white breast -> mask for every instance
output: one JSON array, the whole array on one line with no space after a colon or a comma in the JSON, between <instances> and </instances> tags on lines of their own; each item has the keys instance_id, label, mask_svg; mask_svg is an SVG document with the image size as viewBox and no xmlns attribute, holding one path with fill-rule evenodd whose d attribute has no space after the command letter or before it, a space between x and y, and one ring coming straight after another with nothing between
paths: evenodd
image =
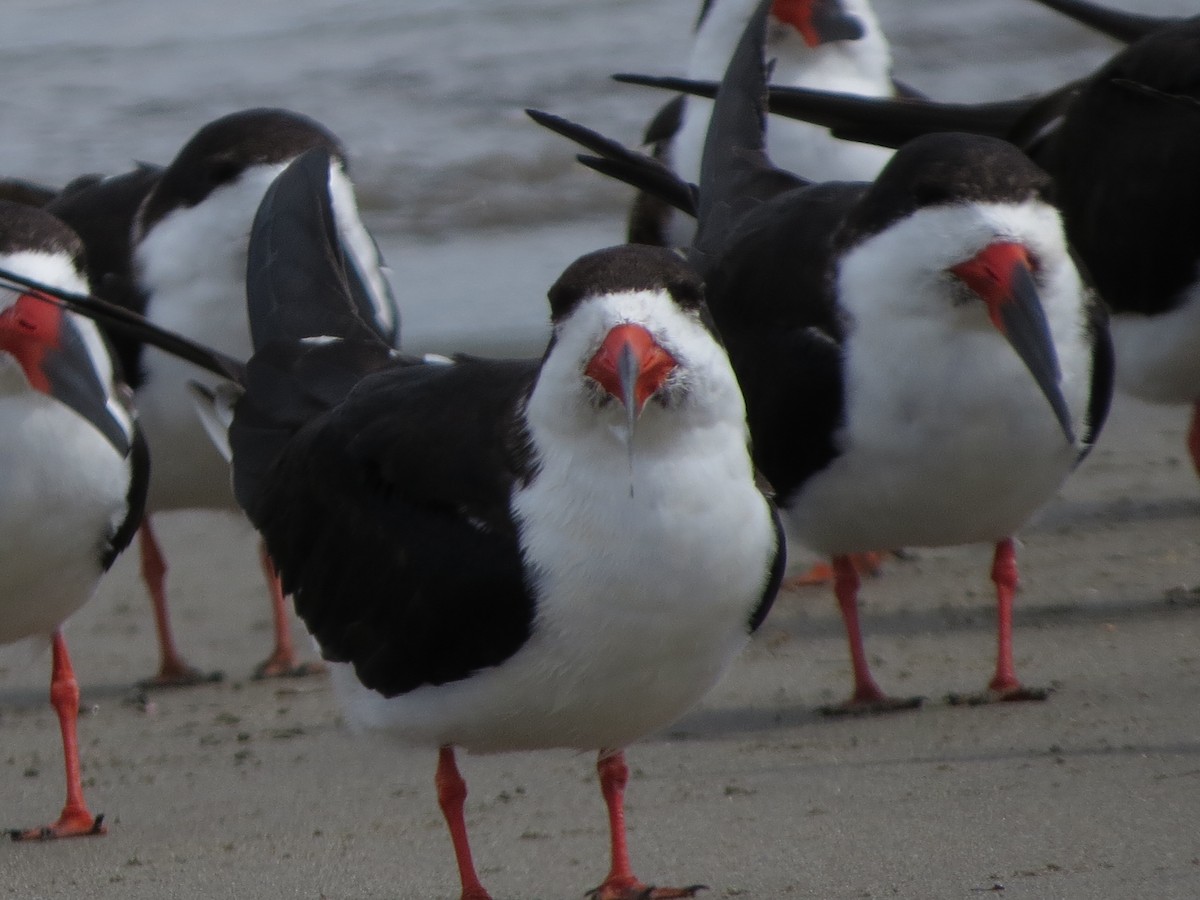
<instances>
[{"instance_id":1,"label":"white breast","mask_svg":"<svg viewBox=\"0 0 1200 900\"><path fill-rule=\"evenodd\" d=\"M1193 286L1179 306L1170 312L1152 316L1117 314L1112 317L1111 328L1117 365L1115 371L1117 387L1150 403L1191 404L1200 399L1200 287Z\"/></svg>"},{"instance_id":2,"label":"white breast","mask_svg":"<svg viewBox=\"0 0 1200 900\"><path fill-rule=\"evenodd\" d=\"M531 639L508 661L464 680L386 700L361 688L348 672L337 677L359 724L388 728L410 740L433 744L453 743L477 752L549 747L616 748L679 717L712 686L748 638L748 621L762 596L776 542L769 505L754 484L747 448L743 405L728 360L699 324L674 311L673 338L685 331L681 346L670 346L704 401L666 410L652 399L637 424L632 455L628 446L624 410L616 402L601 411L582 403L579 383L589 335L605 335L612 317L639 312L638 322L653 317L661 296L629 295L618 312L599 305L577 312L573 329L561 331L528 404L527 420L538 466L535 478L513 494L512 507L537 600Z\"/></svg>"},{"instance_id":3,"label":"white breast","mask_svg":"<svg viewBox=\"0 0 1200 900\"><path fill-rule=\"evenodd\" d=\"M989 322L982 302L954 302L945 268L995 239L1022 239L1042 261L1040 293L1062 370L1062 389L1077 437L1083 436L1091 376L1091 347L1084 316L1082 283L1067 256L1053 211L996 205L924 212L857 247L842 263L837 285L849 320L844 366L847 422L836 438L842 454L804 486L784 516L790 535L825 554L903 546L942 545L995 540L1012 534L1037 508L1049 500L1075 464L1082 447L1068 444L1050 407L1021 359ZM945 259L930 260L930 247L937 247Z\"/></svg>"},{"instance_id":4,"label":"white breast","mask_svg":"<svg viewBox=\"0 0 1200 900\"><path fill-rule=\"evenodd\" d=\"M101 574L100 554L105 541L125 517L129 466L97 430L61 403L28 388L18 365L7 356L0 356L0 465L0 584L0 644L50 633L89 598Z\"/></svg>"}]
</instances>

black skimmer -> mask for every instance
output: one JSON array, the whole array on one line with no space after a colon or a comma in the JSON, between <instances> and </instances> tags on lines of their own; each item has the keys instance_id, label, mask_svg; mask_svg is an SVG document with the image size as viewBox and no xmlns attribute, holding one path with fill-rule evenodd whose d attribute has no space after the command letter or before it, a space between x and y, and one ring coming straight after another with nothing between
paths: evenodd
<instances>
[{"instance_id":1,"label":"black skimmer","mask_svg":"<svg viewBox=\"0 0 1200 900\"><path fill-rule=\"evenodd\" d=\"M682 715L714 684L766 615L782 575L785 537L751 463L744 403L728 358L711 330L699 278L675 253L662 248L623 246L586 255L568 267L549 292L553 336L542 360L422 359L401 356L364 321L334 221L329 152L315 148L291 165L267 190L251 236L246 284L255 352L240 383L229 432L236 496L263 537L301 617L333 668L334 682L351 721L439 750L435 782L460 870L463 900L488 900L472 863L463 811L466 790L454 751L494 752L555 747L598 750L597 768L611 826L611 871L590 896L600 900L691 897L700 887L649 888L632 873L624 828L625 745ZM231 393L218 386L217 404Z\"/></svg>"},{"instance_id":2,"label":"black skimmer","mask_svg":"<svg viewBox=\"0 0 1200 900\"><path fill-rule=\"evenodd\" d=\"M0 481L0 563L5 587L0 599L0 643L49 638L53 656L50 696L60 723L66 772L66 802L58 820L47 826L11 831L14 840L44 839L104 833L103 817L91 815L83 795L77 733L79 691L61 626L91 597L101 576L131 539L141 515L148 478L148 456L129 404L128 390L119 383L106 345L94 322L64 310L45 295L0 278L0 464L6 476ZM0 265L62 291L86 291L82 242L67 226L42 209L0 200Z\"/></svg>"},{"instance_id":3,"label":"black skimmer","mask_svg":"<svg viewBox=\"0 0 1200 900\"><path fill-rule=\"evenodd\" d=\"M1072 261L1057 210L1047 201L1051 179L1014 146L995 138L958 134L930 135L902 146L873 184L811 184L772 165L765 151L764 3L748 26L717 97L697 196L679 183L663 197L696 211L700 224L690 255L705 278L709 305L745 393L757 465L774 487L789 537L834 559L836 594L849 636L856 684L847 711L914 706L919 699L893 701L876 686L866 661L857 616L858 576L847 555L876 548L994 542L998 619L996 675L978 699L1026 699L1045 695L1025 688L1015 675L1011 643L1011 607L1017 578L1012 535L1057 489L1090 447L1104 421L1111 392L1111 349L1103 310ZM534 118L602 153L593 166L648 189L670 179L663 166L566 121L536 113Z\"/></svg>"},{"instance_id":4,"label":"black skimmer","mask_svg":"<svg viewBox=\"0 0 1200 900\"><path fill-rule=\"evenodd\" d=\"M332 181L339 232L353 264L353 295L367 320L389 344L398 340L399 317L376 245L360 220L340 143L329 131L311 119L284 109L251 109L219 118L200 129L161 172L145 167L123 176L80 185L54 204L56 211L79 229L91 247L124 232L111 220L121 213L131 221L129 257L123 261L117 247L106 248L93 289L105 299L128 306L158 324L231 355L245 359L251 347L244 302L247 241L253 216L268 185L294 158L316 146L331 151ZM209 678L185 663L175 647L167 615L165 559L152 530L150 512L194 508L236 509L228 465L210 443L187 395L187 384L196 377L187 363L114 332L114 341L126 364L155 464L145 520L139 535L143 575L153 603L161 651L160 669L150 684L188 683ZM264 552L262 561L273 604L275 650L255 671L259 677L320 671L321 666L297 662L284 601L270 561Z\"/></svg>"},{"instance_id":5,"label":"black skimmer","mask_svg":"<svg viewBox=\"0 0 1200 900\"><path fill-rule=\"evenodd\" d=\"M893 80L890 47L868 0L775 0L770 13L766 52L774 61L772 80L778 84L820 88L870 96L906 95L911 91ZM889 150L834 138L825 129L798 121L772 129L770 140L772 155L780 164L816 180L872 180L890 156ZM690 183L699 180L701 154L712 106L711 101L679 95L663 107L649 126L643 139L653 147L653 154ZM703 0L686 73L690 79L719 79L755 6L755 0ZM694 231L694 223L651 194L639 193L630 212L628 232L629 242L687 247Z\"/></svg>"},{"instance_id":6,"label":"black skimmer","mask_svg":"<svg viewBox=\"0 0 1200 900\"><path fill-rule=\"evenodd\" d=\"M920 134L952 130L998 135L1015 143L1051 174L1069 238L1111 313L1111 330L1117 358L1116 385L1125 392L1148 402L1192 406L1187 449L1200 474L1200 217L1200 180L1195 165L1200 149L1200 18L1179 19L1119 12L1076 0L1038 0L1130 44L1092 75L1034 97L986 104L950 104L925 100L891 101L789 89L770 89L771 113L821 123L844 137L895 147ZM672 90L687 89L677 80L667 81ZM714 84L696 86L709 94Z\"/></svg>"},{"instance_id":7,"label":"black skimmer","mask_svg":"<svg viewBox=\"0 0 1200 900\"><path fill-rule=\"evenodd\" d=\"M315 151L279 177L266 196L252 235L247 283L255 351L230 433L237 496L266 542L299 613L323 650L350 719L439 750L436 784L459 866L464 900L488 898L471 862L455 748L484 752L561 747L599 750L597 767L611 826L612 869L592 896L600 900L691 897L698 888L649 888L633 876L626 846L623 805L626 744L680 716L709 689L765 616L783 571L783 539L773 508L754 480L742 397L727 357L710 329L699 278L674 254L661 248L623 246L589 254L569 266L549 292L553 336L542 360L500 361L461 357L446 365L401 361L354 316L331 246L325 160Z\"/></svg>"}]
</instances>

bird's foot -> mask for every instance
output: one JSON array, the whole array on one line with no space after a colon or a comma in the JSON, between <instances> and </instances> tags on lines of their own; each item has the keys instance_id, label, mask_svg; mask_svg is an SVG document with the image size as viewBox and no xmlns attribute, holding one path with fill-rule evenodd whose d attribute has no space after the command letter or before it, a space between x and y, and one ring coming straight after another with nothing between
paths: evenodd
<instances>
[{"instance_id":1,"label":"bird's foot","mask_svg":"<svg viewBox=\"0 0 1200 900\"><path fill-rule=\"evenodd\" d=\"M702 890L707 890L707 885L695 885L680 888L647 886L635 880L631 881L623 880L619 881L608 881L585 894L589 900L677 900L677 898L693 898Z\"/></svg>"},{"instance_id":2,"label":"bird's foot","mask_svg":"<svg viewBox=\"0 0 1200 900\"><path fill-rule=\"evenodd\" d=\"M320 661L304 662L297 662L294 656L273 653L270 657L255 667L253 674L254 680L263 680L277 678L298 678L326 674L328 668Z\"/></svg>"},{"instance_id":3,"label":"bird's foot","mask_svg":"<svg viewBox=\"0 0 1200 900\"><path fill-rule=\"evenodd\" d=\"M1011 702L1036 702L1045 701L1050 693L1050 689L1038 688L1030 688L1017 683L1003 687L991 686L981 692L970 694L963 694L951 693L946 696L946 702L951 705L961 705L976 706L994 703Z\"/></svg>"},{"instance_id":4,"label":"bird's foot","mask_svg":"<svg viewBox=\"0 0 1200 900\"><path fill-rule=\"evenodd\" d=\"M819 706L817 711L826 716L856 716L871 715L918 709L926 699L922 696L896 697L880 694L879 695L862 697L856 696L840 703Z\"/></svg>"},{"instance_id":5,"label":"bird's foot","mask_svg":"<svg viewBox=\"0 0 1200 900\"><path fill-rule=\"evenodd\" d=\"M94 816L85 811L77 813L65 813L58 821L51 825L21 830L15 829L8 831L13 841L44 841L70 837L93 836L106 834L107 829L103 824L104 814Z\"/></svg>"},{"instance_id":6,"label":"bird's foot","mask_svg":"<svg viewBox=\"0 0 1200 900\"><path fill-rule=\"evenodd\" d=\"M832 566L826 562L817 562L805 571L785 579L782 584L782 588L789 591L831 583L834 576ZM850 558L860 576L875 577L880 574L884 552L865 552L863 553L850 554Z\"/></svg>"},{"instance_id":7,"label":"bird's foot","mask_svg":"<svg viewBox=\"0 0 1200 900\"><path fill-rule=\"evenodd\" d=\"M172 663L164 663L160 669L155 675L137 682L137 686L144 690L165 688L188 687L206 684L218 683L224 680L224 673L220 671L204 671L179 661Z\"/></svg>"}]
</instances>

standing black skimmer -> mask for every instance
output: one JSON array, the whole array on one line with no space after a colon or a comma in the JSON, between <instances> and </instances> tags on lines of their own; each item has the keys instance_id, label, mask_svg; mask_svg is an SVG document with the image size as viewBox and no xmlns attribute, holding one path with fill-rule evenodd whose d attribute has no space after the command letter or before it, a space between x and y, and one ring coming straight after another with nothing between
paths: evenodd
<instances>
[{"instance_id":1,"label":"standing black skimmer","mask_svg":"<svg viewBox=\"0 0 1200 900\"><path fill-rule=\"evenodd\" d=\"M245 313L245 271L248 236L255 211L270 183L294 158L316 146L331 153L331 182L339 231L351 265L353 296L368 323L390 344L398 341L399 317L376 245L359 218L351 183L345 174L345 154L336 138L315 121L284 109L251 109L220 118L198 130L164 171L145 170L68 190L54 206L92 245L122 231L95 218L123 210L132 220L130 258L123 264L119 253L106 251L94 290L105 298L143 313L151 321L235 357L246 358L252 348ZM196 378L189 364L116 333L113 338L127 367L155 465L147 506L149 512L196 508L235 508L228 464L212 446L187 394L187 383ZM168 619L165 587L166 565L148 514L140 531L143 576L153 602L161 650L160 670L150 684L188 683L209 678L185 663L175 648ZM255 671L259 677L309 673L322 667L297 662L284 601L270 561L264 552L262 560L273 603L275 650Z\"/></svg>"},{"instance_id":2,"label":"standing black skimmer","mask_svg":"<svg viewBox=\"0 0 1200 900\"><path fill-rule=\"evenodd\" d=\"M330 162L320 149L295 162L267 191L251 236L247 288L255 349L229 434L237 496L266 543L298 612L321 647L350 720L439 750L436 785L458 860L464 900L487 900L471 861L463 810L466 787L456 767L455 748L491 752L560 747L599 750L597 767L611 827L612 870L592 895L599 900L689 897L699 888L648 888L632 875L624 837L625 745L680 716L712 686L767 613L783 567L783 537L773 507L754 479L742 396L727 357L710 330L699 279L675 254L662 248L618 247L590 254L570 265L549 292L553 336L541 361L460 358L438 364L400 358L362 319L354 306L327 196Z\"/></svg>"},{"instance_id":3,"label":"standing black skimmer","mask_svg":"<svg viewBox=\"0 0 1200 900\"><path fill-rule=\"evenodd\" d=\"M910 92L892 80L890 48L868 0L776 0L771 7L766 53L775 61L771 79L778 84L819 88L869 96L895 96ZM872 180L890 156L889 150L833 138L826 129L794 121L772 131L770 140L773 157L791 170L802 171L815 180ZM662 108L645 133L645 141L653 146L653 155L678 173L683 180L694 183L699 177L701 155L712 106L709 100L679 95ZM754 0L704 0L696 26L693 46L686 71L690 79L719 79L756 4ZM639 193L629 216L629 242L671 246L688 246L694 231L694 223L651 194Z\"/></svg>"},{"instance_id":4,"label":"standing black skimmer","mask_svg":"<svg viewBox=\"0 0 1200 900\"><path fill-rule=\"evenodd\" d=\"M675 253L661 248L625 245L586 255L568 267L549 292L553 333L542 360L418 359L399 355L364 319L335 222L328 151L315 148L291 165L267 190L251 236L246 285L255 353L245 373L193 359L240 384L229 432L237 499L260 531L302 618L333 668L334 682L350 720L438 750L436 785L459 867L463 900L489 900L471 861L463 810L466 791L454 751L495 752L561 747L599 750L597 768L609 816L612 859L609 874L590 894L596 900L661 900L694 896L699 887L651 888L633 876L627 851L623 804L626 744L680 716L712 686L766 615L781 579L785 556L782 526L751 465L744 402L728 358L711 330L700 280ZM145 338L162 339L161 328L143 321ZM213 392L218 404L232 396L226 385Z\"/></svg>"},{"instance_id":5,"label":"standing black skimmer","mask_svg":"<svg viewBox=\"0 0 1200 900\"><path fill-rule=\"evenodd\" d=\"M1200 474L1200 176L1195 162L1200 156L1200 17L1177 19L1118 12L1075 0L1038 0L1131 44L1090 76L1035 97L987 104L952 104L911 100L899 102L789 89L770 89L771 113L819 122L844 137L895 147L920 134L956 130L995 135L1013 141L1051 174L1071 245L1080 256L1110 312L1118 388L1147 402L1192 406L1188 446L1194 466ZM686 89L678 80L671 80L671 89ZM696 86L708 93L713 85Z\"/></svg>"},{"instance_id":6,"label":"standing black skimmer","mask_svg":"<svg viewBox=\"0 0 1200 900\"><path fill-rule=\"evenodd\" d=\"M101 576L132 538L142 511L148 476L148 456L102 336L93 322L66 311L44 296L0 279L0 469L0 560L4 589L0 597L0 643L49 638L54 652L50 695L60 723L66 772L66 802L58 820L47 826L10 832L15 840L103 834L102 816L92 816L84 800L76 729L79 706L79 691L62 631L63 622L91 597ZM0 200L0 267L24 274L59 290L85 291L82 243L72 231L50 214L30 206Z\"/></svg>"},{"instance_id":7,"label":"standing black skimmer","mask_svg":"<svg viewBox=\"0 0 1200 900\"><path fill-rule=\"evenodd\" d=\"M698 213L699 228L691 256L706 279L707 300L745 393L757 465L774 487L789 537L834 559L836 594L851 646L855 686L846 711L914 706L920 699L892 700L879 689L869 672L857 617L858 575L847 556L873 548L994 542L998 619L996 674L978 700L1038 698L1015 675L1011 643L1011 609L1017 578L1012 535L1055 491L1090 447L1105 417L1111 393L1111 349L1102 308L1070 259L1058 212L1047 200L1051 179L1011 144L992 138L959 134L928 135L901 148L872 184L811 184L772 165L764 149L763 3L748 26L718 93L696 200L685 184L661 192L664 197ZM604 154L594 166L650 190L670 180L662 166L563 120L535 113L536 119Z\"/></svg>"}]
</instances>

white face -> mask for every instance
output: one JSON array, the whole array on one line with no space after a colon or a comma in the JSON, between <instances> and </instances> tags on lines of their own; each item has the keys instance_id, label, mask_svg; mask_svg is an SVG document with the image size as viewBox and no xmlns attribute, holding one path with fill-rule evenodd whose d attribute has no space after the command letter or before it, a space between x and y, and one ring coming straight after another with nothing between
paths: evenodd
<instances>
[{"instance_id":1,"label":"white face","mask_svg":"<svg viewBox=\"0 0 1200 900\"><path fill-rule=\"evenodd\" d=\"M0 255L0 267L46 285L70 293L87 294L89 289L83 277L64 255L24 251L17 253ZM111 359L98 328L92 320L74 313L66 313L82 338L101 383L107 385L112 383L113 373ZM20 289L5 287L0 290L0 309L10 307L21 294ZM118 419L125 422L128 417L122 412Z\"/></svg>"},{"instance_id":2,"label":"white face","mask_svg":"<svg viewBox=\"0 0 1200 900\"><path fill-rule=\"evenodd\" d=\"M991 328L984 305L948 269L971 258L990 244L1003 241L1024 245L1036 265L1034 275L1052 332L1079 325L1080 296L1084 287L1068 254L1059 213L1047 203L958 204L924 208L850 249L837 272L839 298L855 322L870 318L883 308L887 317L926 318L963 327Z\"/></svg>"},{"instance_id":3,"label":"white face","mask_svg":"<svg viewBox=\"0 0 1200 900\"><path fill-rule=\"evenodd\" d=\"M32 280L68 293L87 294L89 289L84 278L64 254L24 251L0 255L0 268L20 274ZM111 356L96 324L91 319L68 311L66 316L77 331L85 347L92 366L100 383L111 387L115 381ZM110 392L107 405L109 412L129 435L133 432L132 416L120 401ZM0 287L0 310L12 305L22 293L20 288Z\"/></svg>"},{"instance_id":4,"label":"white face","mask_svg":"<svg viewBox=\"0 0 1200 900\"><path fill-rule=\"evenodd\" d=\"M703 425L715 418L745 419L741 394L726 355L695 313L681 309L665 291L637 291L588 298L579 303L569 317L555 325L555 345L547 358L527 409L533 427L575 432L599 427L628 440L628 418L624 407L583 372L611 329L622 324L641 324L676 361L676 366L658 391L648 399L636 429L639 441L654 442L665 437L680 423Z\"/></svg>"},{"instance_id":5,"label":"white face","mask_svg":"<svg viewBox=\"0 0 1200 900\"><path fill-rule=\"evenodd\" d=\"M1059 384L1077 436L1083 433L1092 362L1092 345L1088 322L1088 292L1067 251L1058 212L1047 204L1030 202L1019 204L963 204L924 208L848 251L836 276L840 302L846 313L848 334L847 391L857 396L875 392L878 380L889 393L882 405L899 403L894 394L907 384L915 398L955 390L964 411L976 408L984 395L1005 394L1008 400L1028 392L1028 409L1042 402L1025 363L992 322L985 302L948 269L998 242L1018 243L1027 249L1034 269L1032 273L1060 370ZM888 379L878 379L877 372L888 372Z\"/></svg>"}]
</instances>

